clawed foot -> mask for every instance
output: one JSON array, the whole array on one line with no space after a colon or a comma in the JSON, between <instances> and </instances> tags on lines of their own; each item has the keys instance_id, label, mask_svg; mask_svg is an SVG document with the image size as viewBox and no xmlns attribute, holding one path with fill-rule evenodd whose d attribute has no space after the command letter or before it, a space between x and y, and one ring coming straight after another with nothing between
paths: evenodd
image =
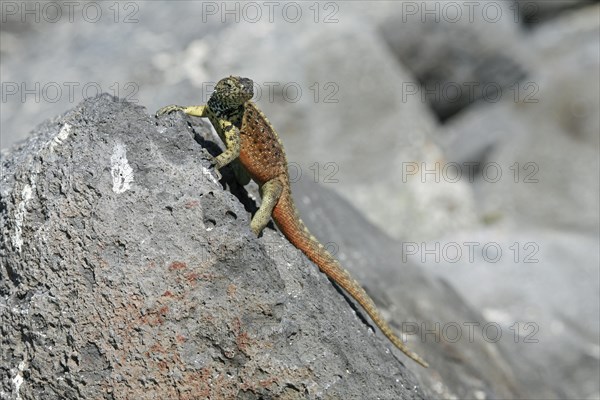
<instances>
[{"instance_id":1,"label":"clawed foot","mask_svg":"<svg viewBox=\"0 0 600 400\"><path fill-rule=\"evenodd\" d=\"M217 161L214 157L208 168L208 172L213 176L215 177L217 181L219 181L223 178L219 170L219 166Z\"/></svg>"},{"instance_id":2,"label":"clawed foot","mask_svg":"<svg viewBox=\"0 0 600 400\"><path fill-rule=\"evenodd\" d=\"M176 111L184 111L186 107L181 106L177 105L171 105L163 107L156 112L156 117L159 117L166 114L169 114Z\"/></svg>"}]
</instances>

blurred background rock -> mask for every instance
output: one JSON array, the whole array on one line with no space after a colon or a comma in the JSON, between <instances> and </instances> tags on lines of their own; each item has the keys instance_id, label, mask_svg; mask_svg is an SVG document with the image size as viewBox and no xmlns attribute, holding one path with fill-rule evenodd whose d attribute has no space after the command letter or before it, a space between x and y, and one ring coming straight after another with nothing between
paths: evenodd
<instances>
[{"instance_id":1,"label":"blurred background rock","mask_svg":"<svg viewBox=\"0 0 600 400\"><path fill-rule=\"evenodd\" d=\"M0 43L2 94L0 125L3 150L22 139L37 124L78 104L84 97L106 92L148 107L149 114L165 104L197 104L205 102L215 81L229 74L251 77L257 85L256 100L280 133L296 178L314 180L338 192L411 253L407 257L452 283L459 293L487 318L508 329L516 323L536 323L539 343L514 345L515 357L526 356L548 384L558 386L566 397L599 398L599 266L600 10L596 1L517 1L435 2L394 1L245 3L231 2L3 2ZM478 250L472 260L464 254L456 261L428 256L426 250L456 242L463 251L470 242L498 245L504 253L497 263Z\"/></svg>"}]
</instances>

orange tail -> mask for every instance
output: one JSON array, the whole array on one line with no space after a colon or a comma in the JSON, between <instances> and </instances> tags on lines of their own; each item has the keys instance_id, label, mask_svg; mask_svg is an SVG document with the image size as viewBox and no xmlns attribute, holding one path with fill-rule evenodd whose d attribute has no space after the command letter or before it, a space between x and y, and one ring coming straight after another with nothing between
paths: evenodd
<instances>
[{"instance_id":1,"label":"orange tail","mask_svg":"<svg viewBox=\"0 0 600 400\"><path fill-rule=\"evenodd\" d=\"M409 357L424 367L428 367L428 363L415 353L407 348L400 338L396 336L391 328L378 311L373 301L359 284L339 263L309 231L300 218L289 191L285 189L273 211L273 218L281 231L288 240L318 266L320 270L333 280L355 299L364 309L379 328L394 345Z\"/></svg>"}]
</instances>

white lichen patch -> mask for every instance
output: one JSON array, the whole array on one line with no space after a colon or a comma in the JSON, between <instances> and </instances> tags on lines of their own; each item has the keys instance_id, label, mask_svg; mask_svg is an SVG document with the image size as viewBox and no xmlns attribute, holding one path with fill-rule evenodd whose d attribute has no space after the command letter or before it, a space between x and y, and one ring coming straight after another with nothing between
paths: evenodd
<instances>
[{"instance_id":1,"label":"white lichen patch","mask_svg":"<svg viewBox=\"0 0 600 400\"><path fill-rule=\"evenodd\" d=\"M25 184L21 192L21 201L17 205L14 216L15 226L15 231L12 237L12 242L18 252L21 252L21 248L23 244L22 233L22 226L26 212L26 208L27 204L32 197L33 192L32 188L29 184Z\"/></svg>"},{"instance_id":2,"label":"white lichen patch","mask_svg":"<svg viewBox=\"0 0 600 400\"><path fill-rule=\"evenodd\" d=\"M22 374L25 368L25 361L21 361L16 368L11 368L11 372L13 375L12 379L13 393L15 395L15 399L20 400L22 399L19 392L21 387L24 382L23 374Z\"/></svg>"},{"instance_id":3,"label":"white lichen patch","mask_svg":"<svg viewBox=\"0 0 600 400\"><path fill-rule=\"evenodd\" d=\"M134 178L133 170L129 164L126 155L126 149L125 145L121 143L116 143L113 149L113 153L111 156L111 174L113 182L113 191L119 194L129 190Z\"/></svg>"},{"instance_id":4,"label":"white lichen patch","mask_svg":"<svg viewBox=\"0 0 600 400\"><path fill-rule=\"evenodd\" d=\"M53 152L58 145L60 145L65 142L65 141L69 136L70 135L72 126L69 124L64 124L63 126L57 135L51 140L49 144L49 148L50 152Z\"/></svg>"}]
</instances>

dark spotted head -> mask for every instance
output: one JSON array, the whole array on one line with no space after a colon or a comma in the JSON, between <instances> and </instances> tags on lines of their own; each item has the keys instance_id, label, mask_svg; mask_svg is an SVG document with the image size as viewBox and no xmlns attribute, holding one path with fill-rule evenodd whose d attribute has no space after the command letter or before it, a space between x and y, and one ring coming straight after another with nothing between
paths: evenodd
<instances>
[{"instance_id":1,"label":"dark spotted head","mask_svg":"<svg viewBox=\"0 0 600 400\"><path fill-rule=\"evenodd\" d=\"M214 91L209 100L209 106L216 112L222 111L226 112L230 110L234 110L238 108L253 97L253 82L251 79L234 76L230 76L219 81L216 86Z\"/></svg>"}]
</instances>

